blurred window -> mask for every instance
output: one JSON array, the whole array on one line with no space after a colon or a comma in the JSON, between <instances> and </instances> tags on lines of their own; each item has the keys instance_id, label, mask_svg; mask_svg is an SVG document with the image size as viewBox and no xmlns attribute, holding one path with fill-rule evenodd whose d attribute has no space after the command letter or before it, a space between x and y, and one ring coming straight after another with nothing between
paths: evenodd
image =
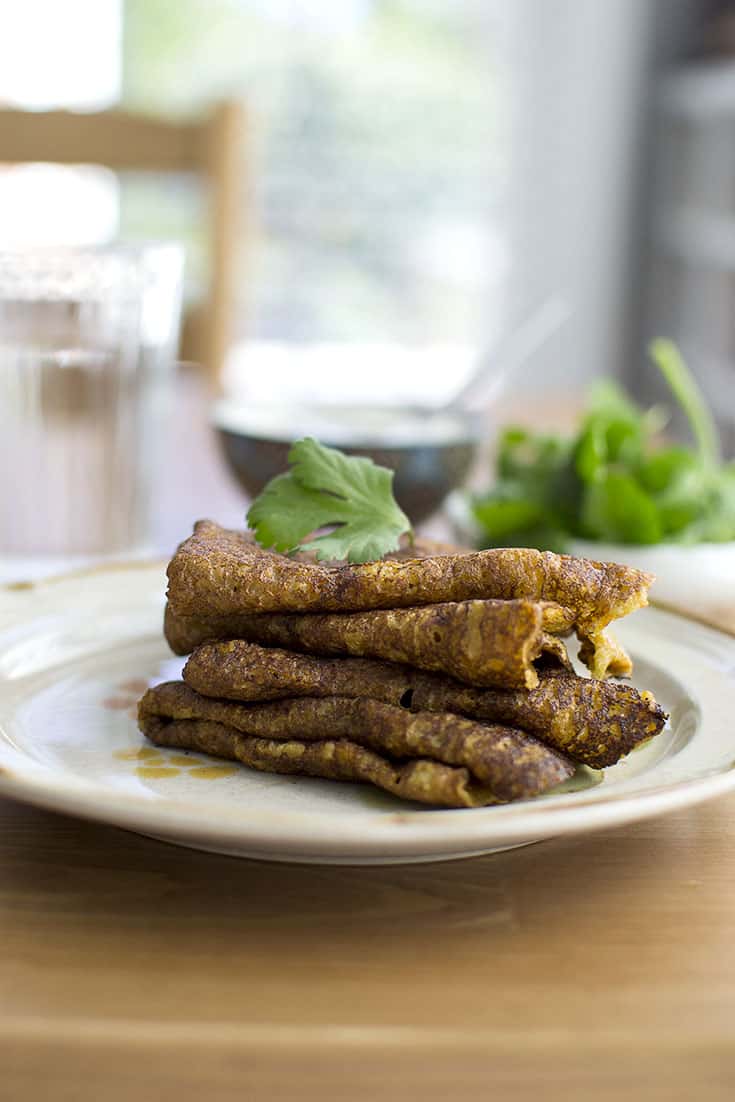
<instances>
[{"instance_id":1,"label":"blurred window","mask_svg":"<svg viewBox=\"0 0 735 1102\"><path fill-rule=\"evenodd\" d=\"M24 0L0 0L0 105L27 110L73 109L78 110L101 110L119 101L122 54L122 0ZM112 238L118 233L118 189L115 175L100 168L41 165L0 165L0 247L31 245L95 244Z\"/></svg>"},{"instance_id":2,"label":"blurred window","mask_svg":"<svg viewBox=\"0 0 735 1102\"><path fill-rule=\"evenodd\" d=\"M381 378L421 367L415 356L398 357L400 347L445 349L432 375L438 386L470 365L473 349L487 340L499 323L506 268L504 193L509 155L504 70L506 26L514 7L505 0L181 0L27 0L0 0L0 102L27 108L99 109L118 101L131 109L176 116L202 111L219 98L242 97L249 106L253 127L250 165L256 232L243 238L237 337L253 346L285 349L320 344L373 346L381 360ZM0 243L155 237L181 237L189 247L190 297L207 277L202 197L190 179L172 183L127 173L119 182L100 170L21 166L0 168Z\"/></svg>"},{"instance_id":3,"label":"blurred window","mask_svg":"<svg viewBox=\"0 0 735 1102\"><path fill-rule=\"evenodd\" d=\"M243 242L238 328L241 356L232 355L232 375L247 377L251 392L284 386L294 393L304 388L309 359L299 354L319 344L325 366L324 390L373 395L386 387L394 398L422 387L438 397L470 368L472 350L498 326L505 269L503 194L508 158L502 61L509 5L479 0L361 0L228 0L126 0L124 11L123 102L136 109L188 114L219 98L237 96L247 101L253 122L251 161L255 234ZM184 184L156 204L153 182L139 179L126 183L121 220L125 232L144 235L160 225L188 240L192 281L206 279L202 241L196 230L201 198ZM362 345L376 372L335 369L346 346ZM406 352L407 346L442 348L441 366L428 373ZM267 377L252 368L258 362L270 364Z\"/></svg>"}]
</instances>

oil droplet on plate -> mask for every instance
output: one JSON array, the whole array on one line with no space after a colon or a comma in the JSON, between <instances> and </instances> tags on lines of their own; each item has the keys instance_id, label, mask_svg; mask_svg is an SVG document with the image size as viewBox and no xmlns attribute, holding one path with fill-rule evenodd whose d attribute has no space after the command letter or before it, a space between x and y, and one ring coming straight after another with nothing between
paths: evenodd
<instances>
[{"instance_id":1,"label":"oil droplet on plate","mask_svg":"<svg viewBox=\"0 0 735 1102\"><path fill-rule=\"evenodd\" d=\"M143 679L132 679L121 683L118 687L120 691L128 693L134 693L143 694L148 688L148 682Z\"/></svg>"},{"instance_id":2,"label":"oil droplet on plate","mask_svg":"<svg viewBox=\"0 0 735 1102\"><path fill-rule=\"evenodd\" d=\"M150 763L159 762L163 763L165 759L158 749L144 746L142 747L116 751L113 756L118 760L127 761L144 760Z\"/></svg>"},{"instance_id":3,"label":"oil droplet on plate","mask_svg":"<svg viewBox=\"0 0 735 1102\"><path fill-rule=\"evenodd\" d=\"M125 710L130 707L131 701L129 697L113 697L105 698L102 702L103 707L109 710Z\"/></svg>"},{"instance_id":4,"label":"oil droplet on plate","mask_svg":"<svg viewBox=\"0 0 735 1102\"><path fill-rule=\"evenodd\" d=\"M193 768L188 771L189 776L201 779L215 779L220 777L232 775L238 772L239 767L235 765L217 765L213 766L201 766Z\"/></svg>"},{"instance_id":5,"label":"oil droplet on plate","mask_svg":"<svg viewBox=\"0 0 735 1102\"><path fill-rule=\"evenodd\" d=\"M182 771L177 768L173 768L165 766L155 766L145 765L137 767L135 771L138 776L145 779L149 778L154 779L158 778L178 776Z\"/></svg>"},{"instance_id":6,"label":"oil droplet on plate","mask_svg":"<svg viewBox=\"0 0 735 1102\"><path fill-rule=\"evenodd\" d=\"M167 763L174 766L178 766L188 768L199 764L199 759L182 754L170 756L167 760Z\"/></svg>"}]
</instances>

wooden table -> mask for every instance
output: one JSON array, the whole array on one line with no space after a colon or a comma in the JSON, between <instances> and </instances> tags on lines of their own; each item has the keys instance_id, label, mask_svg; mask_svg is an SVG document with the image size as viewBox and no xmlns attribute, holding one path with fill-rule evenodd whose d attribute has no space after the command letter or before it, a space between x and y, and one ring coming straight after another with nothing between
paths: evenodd
<instances>
[{"instance_id":1,"label":"wooden table","mask_svg":"<svg viewBox=\"0 0 735 1102\"><path fill-rule=\"evenodd\" d=\"M489 857L447 864L368 869L267 864L191 852L115 830L0 801L1 935L0 1099L86 1102L236 1100L498 1099L531 1100L730 1100L735 1090L735 796L624 829L544 843Z\"/></svg>"}]
</instances>

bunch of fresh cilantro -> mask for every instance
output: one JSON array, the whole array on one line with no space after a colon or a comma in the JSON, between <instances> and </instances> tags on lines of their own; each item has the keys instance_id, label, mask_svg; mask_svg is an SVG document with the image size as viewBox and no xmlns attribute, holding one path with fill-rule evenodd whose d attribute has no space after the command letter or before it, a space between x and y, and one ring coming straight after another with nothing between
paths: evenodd
<instances>
[{"instance_id":1,"label":"bunch of fresh cilantro","mask_svg":"<svg viewBox=\"0 0 735 1102\"><path fill-rule=\"evenodd\" d=\"M656 340L649 351L688 420L694 440L694 447L661 445L659 435L666 421L659 407L643 412L612 381L598 383L576 435L571 438L533 433L513 426L501 434L497 459L497 481L492 491L471 500L472 513L482 532L484 546L527 546L563 551L571 538L635 544L653 544L672 541L686 543L735 540L735 464L721 462L719 439L712 415L676 347L670 341Z\"/></svg>"}]
</instances>

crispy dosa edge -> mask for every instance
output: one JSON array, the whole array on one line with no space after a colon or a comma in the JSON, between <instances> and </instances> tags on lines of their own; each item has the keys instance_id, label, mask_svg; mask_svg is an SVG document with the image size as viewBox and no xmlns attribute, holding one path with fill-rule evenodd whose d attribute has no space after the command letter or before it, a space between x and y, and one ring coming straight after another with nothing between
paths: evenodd
<instances>
[{"instance_id":1,"label":"crispy dosa edge","mask_svg":"<svg viewBox=\"0 0 735 1102\"><path fill-rule=\"evenodd\" d=\"M589 668L592 677L600 679L611 677L618 677L625 678L631 676L633 667L631 658L610 631L600 631L587 638L580 637L579 659Z\"/></svg>"}]
</instances>

